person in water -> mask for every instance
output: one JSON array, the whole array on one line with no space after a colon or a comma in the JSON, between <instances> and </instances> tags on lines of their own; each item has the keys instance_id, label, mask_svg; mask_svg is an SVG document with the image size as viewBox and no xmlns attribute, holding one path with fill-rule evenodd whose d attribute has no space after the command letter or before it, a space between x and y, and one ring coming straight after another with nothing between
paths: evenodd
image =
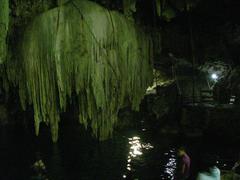
<instances>
[{"instance_id":1,"label":"person in water","mask_svg":"<svg viewBox=\"0 0 240 180\"><path fill-rule=\"evenodd\" d=\"M36 160L32 166L32 167L34 171L34 176L30 179L39 180L48 180L47 176L46 175L46 167L41 157L40 153L37 153L36 156Z\"/></svg>"},{"instance_id":2,"label":"person in water","mask_svg":"<svg viewBox=\"0 0 240 180\"><path fill-rule=\"evenodd\" d=\"M178 168L179 170L179 174L178 172L179 179L183 180L188 179L188 178L190 174L190 170L191 160L187 153L186 152L185 148L184 147L180 147L178 150L179 164Z\"/></svg>"},{"instance_id":3,"label":"person in water","mask_svg":"<svg viewBox=\"0 0 240 180\"><path fill-rule=\"evenodd\" d=\"M197 176L197 180L220 180L221 178L221 174L219 168L217 166L217 160L215 156L214 155L210 156L211 155L206 155L201 158L200 169L200 170Z\"/></svg>"}]
</instances>

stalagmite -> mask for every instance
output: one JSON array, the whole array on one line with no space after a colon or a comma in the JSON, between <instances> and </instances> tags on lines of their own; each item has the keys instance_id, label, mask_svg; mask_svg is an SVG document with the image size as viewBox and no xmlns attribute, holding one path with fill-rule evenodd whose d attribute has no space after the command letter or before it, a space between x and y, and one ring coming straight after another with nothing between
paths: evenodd
<instances>
[{"instance_id":1,"label":"stalagmite","mask_svg":"<svg viewBox=\"0 0 240 180\"><path fill-rule=\"evenodd\" d=\"M33 104L36 135L38 134L40 123L44 122L50 125L52 134L53 141L57 141L58 135L58 124L60 120L59 114L65 110L68 103L67 99L72 97L72 92L77 95L79 107L79 122L86 127L90 127L94 135L101 140L108 138L112 133L119 109L130 103L132 109L137 110L147 88L152 83L152 39L145 34L132 22L127 21L124 16L116 12L108 10L92 2L81 0L75 0L57 8L51 10L35 18L25 33L22 45L22 54L23 60L20 67L23 69L15 72L8 71L9 80L13 82L16 81L19 87L19 93L23 108L28 104Z\"/></svg>"},{"instance_id":2,"label":"stalagmite","mask_svg":"<svg viewBox=\"0 0 240 180\"><path fill-rule=\"evenodd\" d=\"M1 64L5 61L7 53L7 36L9 20L9 0L0 0L0 64Z\"/></svg>"}]
</instances>

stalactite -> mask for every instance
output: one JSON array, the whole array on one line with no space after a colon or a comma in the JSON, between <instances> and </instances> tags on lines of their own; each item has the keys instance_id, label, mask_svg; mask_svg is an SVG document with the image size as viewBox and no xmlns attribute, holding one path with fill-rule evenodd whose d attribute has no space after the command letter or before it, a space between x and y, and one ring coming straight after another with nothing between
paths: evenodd
<instances>
[{"instance_id":1,"label":"stalactite","mask_svg":"<svg viewBox=\"0 0 240 180\"><path fill-rule=\"evenodd\" d=\"M123 0L123 6L124 14L127 16L131 16L134 11L135 13L136 9L136 0Z\"/></svg>"},{"instance_id":2,"label":"stalactite","mask_svg":"<svg viewBox=\"0 0 240 180\"><path fill-rule=\"evenodd\" d=\"M21 74L18 74L19 71L7 71L10 81L18 82L20 99L24 108L28 104L33 104L36 135L38 134L40 123L43 122L50 125L52 134L53 141L57 141L58 135L58 124L60 120L59 114L65 110L67 105L67 97L71 98L72 92L76 93L79 106L79 122L85 126L91 128L94 136L102 140L108 138L112 134L114 125L117 120L117 116L119 109L123 107L129 102L134 110L137 110L147 88L152 83L152 40L131 22L127 21L125 17L116 12L107 10L92 2L81 0L76 0L51 10L35 18L35 19L26 31L22 45L22 50L23 64L16 68L22 67Z\"/></svg>"},{"instance_id":3,"label":"stalactite","mask_svg":"<svg viewBox=\"0 0 240 180\"><path fill-rule=\"evenodd\" d=\"M161 0L155 0L156 6L157 15L160 16L162 16L162 12L163 6L162 8L163 4L162 5Z\"/></svg>"},{"instance_id":4,"label":"stalactite","mask_svg":"<svg viewBox=\"0 0 240 180\"><path fill-rule=\"evenodd\" d=\"M5 61L7 54L7 39L6 41L7 36L9 20L9 0L0 0L0 64L1 64Z\"/></svg>"},{"instance_id":5,"label":"stalactite","mask_svg":"<svg viewBox=\"0 0 240 180\"><path fill-rule=\"evenodd\" d=\"M57 3L59 6L64 4L68 2L69 1L71 0L57 0Z\"/></svg>"}]
</instances>

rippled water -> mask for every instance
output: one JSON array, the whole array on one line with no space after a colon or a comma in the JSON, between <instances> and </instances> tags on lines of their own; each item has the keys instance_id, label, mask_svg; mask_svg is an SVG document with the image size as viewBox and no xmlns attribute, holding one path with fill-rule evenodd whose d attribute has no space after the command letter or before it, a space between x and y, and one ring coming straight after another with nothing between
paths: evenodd
<instances>
[{"instance_id":1,"label":"rippled water","mask_svg":"<svg viewBox=\"0 0 240 180\"><path fill-rule=\"evenodd\" d=\"M157 179L164 180L175 180L174 176L177 168L176 147L179 142L176 136L162 135L154 128L149 127L143 120L136 128L132 128L121 132L115 132L113 138L103 142L99 142L92 138L90 134L77 124L66 123L62 125L61 129L59 142L53 145L50 140L50 134L47 128L42 128L40 137L34 138L30 132L26 131L20 127L14 127L2 128L0 132L0 148L1 170L0 177L4 180L23 180L30 179L31 173L31 166L35 160L35 153L40 152L43 160L46 164L48 177L52 180L118 180L122 179L143 180L152 180ZM197 145L190 141L185 143L191 147L193 159L199 154L197 147L202 145L197 142ZM218 162L222 166L228 167L227 160L222 161Z\"/></svg>"}]
</instances>

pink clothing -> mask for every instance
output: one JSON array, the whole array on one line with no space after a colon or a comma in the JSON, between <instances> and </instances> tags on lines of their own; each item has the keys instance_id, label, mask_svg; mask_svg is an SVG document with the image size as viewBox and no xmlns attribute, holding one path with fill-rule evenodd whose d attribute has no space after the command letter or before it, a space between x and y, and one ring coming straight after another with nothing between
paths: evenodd
<instances>
[{"instance_id":1,"label":"pink clothing","mask_svg":"<svg viewBox=\"0 0 240 180\"><path fill-rule=\"evenodd\" d=\"M185 165L185 169L184 173L183 173L185 177L188 177L190 173L190 167L191 161L189 156L185 153L182 157L182 165Z\"/></svg>"}]
</instances>

